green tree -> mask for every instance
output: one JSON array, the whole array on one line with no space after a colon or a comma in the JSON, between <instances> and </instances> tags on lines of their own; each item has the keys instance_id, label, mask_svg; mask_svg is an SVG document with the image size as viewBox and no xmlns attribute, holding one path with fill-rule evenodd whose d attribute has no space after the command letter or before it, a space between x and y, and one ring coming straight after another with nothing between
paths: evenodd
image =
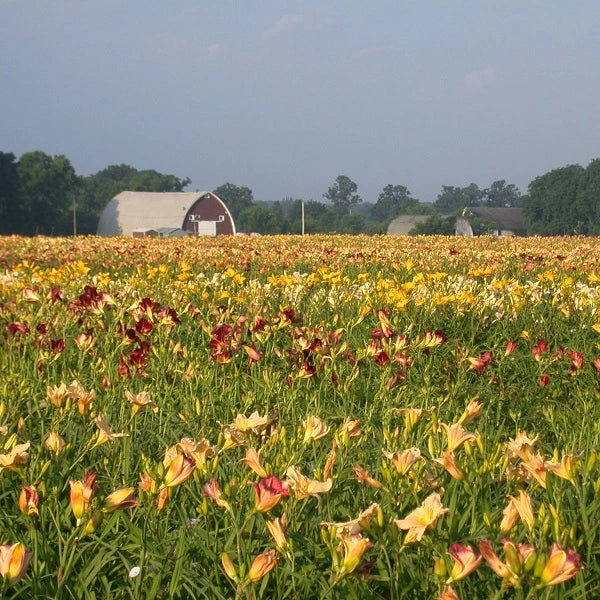
<instances>
[{"instance_id":1,"label":"green tree","mask_svg":"<svg viewBox=\"0 0 600 600\"><path fill-rule=\"evenodd\" d=\"M362 198L357 193L357 184L348 177L344 175L339 175L336 179L333 185L329 187L327 192L323 194L323 197L330 201L334 206L338 213L343 214L348 214L354 205L362 202Z\"/></svg>"},{"instance_id":2,"label":"green tree","mask_svg":"<svg viewBox=\"0 0 600 600\"><path fill-rule=\"evenodd\" d=\"M250 233L271 234L278 233L278 223L274 212L268 208L261 206L253 205L244 209L239 215L236 224L236 228L243 232Z\"/></svg>"},{"instance_id":3,"label":"green tree","mask_svg":"<svg viewBox=\"0 0 600 600\"><path fill-rule=\"evenodd\" d=\"M596 236L600 234L600 159L595 159L590 162L583 173L579 176L578 186L575 203L575 207L579 217L585 220L585 233Z\"/></svg>"},{"instance_id":4,"label":"green tree","mask_svg":"<svg viewBox=\"0 0 600 600\"><path fill-rule=\"evenodd\" d=\"M18 199L18 175L16 159L14 153L8 153L0 152L0 232L5 234L14 232L14 225L13 221Z\"/></svg>"},{"instance_id":5,"label":"green tree","mask_svg":"<svg viewBox=\"0 0 600 600\"><path fill-rule=\"evenodd\" d=\"M213 191L225 204L231 213L234 220L237 223L238 218L243 210L253 205L253 194L250 188L243 186L239 186L229 183L224 183Z\"/></svg>"},{"instance_id":6,"label":"green tree","mask_svg":"<svg viewBox=\"0 0 600 600\"><path fill-rule=\"evenodd\" d=\"M468 186L463 188L451 186L443 186L441 191L434 203L434 208L443 213L450 213L456 211L461 211L463 208L471 206L480 206L483 195L482 192L474 182Z\"/></svg>"},{"instance_id":7,"label":"green tree","mask_svg":"<svg viewBox=\"0 0 600 600\"><path fill-rule=\"evenodd\" d=\"M446 216L438 213L434 213L428 217L425 221L416 224L410 231L410 235L454 235L455 231L455 221L456 217L454 215Z\"/></svg>"},{"instance_id":8,"label":"green tree","mask_svg":"<svg viewBox=\"0 0 600 600\"><path fill-rule=\"evenodd\" d=\"M419 204L418 200L412 198L409 191L405 186L389 184L385 186L373 208L373 216L377 219L382 221L387 219L391 219L401 214L413 211Z\"/></svg>"},{"instance_id":9,"label":"green tree","mask_svg":"<svg viewBox=\"0 0 600 600\"><path fill-rule=\"evenodd\" d=\"M37 234L54 235L64 235L72 232L72 208L75 194L79 182L71 163L64 155L51 156L41 151L34 151L23 154L18 161L17 168L19 181L18 205L12 216L15 232L27 235Z\"/></svg>"},{"instance_id":10,"label":"green tree","mask_svg":"<svg viewBox=\"0 0 600 600\"><path fill-rule=\"evenodd\" d=\"M490 187L482 191L483 204L490 207L519 207L521 195L517 187L511 183L507 185L505 180L497 180L492 183Z\"/></svg>"},{"instance_id":11,"label":"green tree","mask_svg":"<svg viewBox=\"0 0 600 600\"><path fill-rule=\"evenodd\" d=\"M103 209L110 200L123 191L180 192L192 181L188 178L182 179L174 175L168 174L162 174L154 170L145 170L139 171L129 165L122 164L118 165L111 165L94 174L81 179L76 201L77 207L77 232L82 233L95 233L99 217Z\"/></svg>"},{"instance_id":12,"label":"green tree","mask_svg":"<svg viewBox=\"0 0 600 600\"><path fill-rule=\"evenodd\" d=\"M585 170L579 165L570 165L555 169L543 175L536 177L529 185L528 189L529 193L523 200L523 208L531 223L530 233L544 235L564 235L584 233L589 221L590 216L588 210L577 203L579 182Z\"/></svg>"}]
</instances>

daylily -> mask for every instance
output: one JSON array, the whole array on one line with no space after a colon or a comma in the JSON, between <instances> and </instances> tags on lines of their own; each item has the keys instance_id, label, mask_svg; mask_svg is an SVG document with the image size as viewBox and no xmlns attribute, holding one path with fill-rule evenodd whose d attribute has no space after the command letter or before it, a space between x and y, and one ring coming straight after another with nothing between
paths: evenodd
<instances>
[{"instance_id":1,"label":"daylily","mask_svg":"<svg viewBox=\"0 0 600 600\"><path fill-rule=\"evenodd\" d=\"M270 422L268 416L260 416L256 410L248 417L242 414L238 414L231 425L231 427L242 433L252 432L258 435L262 434Z\"/></svg>"},{"instance_id":2,"label":"daylily","mask_svg":"<svg viewBox=\"0 0 600 600\"><path fill-rule=\"evenodd\" d=\"M268 477L268 475L261 463L260 460L259 454L256 449L252 448L247 448L245 458L241 459L241 463L242 462L249 466L259 477L264 478Z\"/></svg>"},{"instance_id":3,"label":"daylily","mask_svg":"<svg viewBox=\"0 0 600 600\"><path fill-rule=\"evenodd\" d=\"M333 528L336 530L337 534L353 535L359 533L368 527L369 523L379 517L380 507L378 503L373 503L366 509L360 513L358 517L352 520L344 522L322 522L321 525Z\"/></svg>"},{"instance_id":4,"label":"daylily","mask_svg":"<svg viewBox=\"0 0 600 600\"><path fill-rule=\"evenodd\" d=\"M571 454L564 454L561 459L560 463L549 461L545 462L545 467L556 475L573 483L573 473L574 467L578 460Z\"/></svg>"},{"instance_id":5,"label":"daylily","mask_svg":"<svg viewBox=\"0 0 600 600\"><path fill-rule=\"evenodd\" d=\"M435 458L433 460L438 463L442 465L451 476L459 481L464 479L465 476L461 469L456 465L454 454L451 452L445 451L441 457Z\"/></svg>"},{"instance_id":6,"label":"daylily","mask_svg":"<svg viewBox=\"0 0 600 600\"><path fill-rule=\"evenodd\" d=\"M181 452L194 461L196 467L200 468L204 467L208 459L213 457L216 453L216 449L212 446L208 440L204 438L197 442L189 438L183 438L175 446L176 451Z\"/></svg>"},{"instance_id":7,"label":"daylily","mask_svg":"<svg viewBox=\"0 0 600 600\"><path fill-rule=\"evenodd\" d=\"M433 493L425 499L420 506L407 515L405 519L393 519L396 526L404 530L408 530L404 542L406 544L421 540L426 530L434 527L439 517L448 512L448 508L443 508L439 493Z\"/></svg>"},{"instance_id":8,"label":"daylily","mask_svg":"<svg viewBox=\"0 0 600 600\"><path fill-rule=\"evenodd\" d=\"M483 405L476 400L471 400L468 404L459 420L459 422L466 425L471 422L480 415Z\"/></svg>"},{"instance_id":9,"label":"daylily","mask_svg":"<svg viewBox=\"0 0 600 600\"><path fill-rule=\"evenodd\" d=\"M478 547L481 553L489 565L496 574L507 581L509 585L514 586L518 581L518 576L507 564L503 563L494 551L490 541L488 540L482 540L478 543Z\"/></svg>"},{"instance_id":10,"label":"daylily","mask_svg":"<svg viewBox=\"0 0 600 600\"><path fill-rule=\"evenodd\" d=\"M359 420L352 420L348 416L336 433L335 438L338 445L343 446L348 444L349 438L353 437L357 437L361 435L361 430L359 424Z\"/></svg>"},{"instance_id":11,"label":"daylily","mask_svg":"<svg viewBox=\"0 0 600 600\"><path fill-rule=\"evenodd\" d=\"M374 479L366 470L359 465L354 465L353 469L358 481L362 481L375 488L381 489L385 489L384 484L379 481Z\"/></svg>"},{"instance_id":12,"label":"daylily","mask_svg":"<svg viewBox=\"0 0 600 600\"><path fill-rule=\"evenodd\" d=\"M56 457L61 452L65 445L65 441L60 435L53 431L47 436L44 444L50 451Z\"/></svg>"},{"instance_id":13,"label":"daylily","mask_svg":"<svg viewBox=\"0 0 600 600\"><path fill-rule=\"evenodd\" d=\"M271 550L258 556L254 559L249 571L247 577L250 582L258 582L278 564L279 560L275 555L276 550Z\"/></svg>"},{"instance_id":14,"label":"daylily","mask_svg":"<svg viewBox=\"0 0 600 600\"><path fill-rule=\"evenodd\" d=\"M556 585L574 577L582 568L580 564L580 556L571 550L562 548L557 542L553 542L549 554L548 560L540 576L540 581L543 586L547 586Z\"/></svg>"},{"instance_id":15,"label":"daylily","mask_svg":"<svg viewBox=\"0 0 600 600\"><path fill-rule=\"evenodd\" d=\"M358 566L366 550L373 545L368 538L363 538L359 533L341 537L341 542L342 560L338 575L340 577L352 573Z\"/></svg>"},{"instance_id":16,"label":"daylily","mask_svg":"<svg viewBox=\"0 0 600 600\"><path fill-rule=\"evenodd\" d=\"M281 518L275 518L274 520L265 522L270 534L274 541L278 551L283 552L288 548L288 542L285 535L286 523L285 516Z\"/></svg>"},{"instance_id":17,"label":"daylily","mask_svg":"<svg viewBox=\"0 0 600 600\"><path fill-rule=\"evenodd\" d=\"M61 382L59 386L48 386L46 390L46 396L49 401L55 406L60 407L65 397L69 396L69 389L64 382Z\"/></svg>"},{"instance_id":18,"label":"daylily","mask_svg":"<svg viewBox=\"0 0 600 600\"><path fill-rule=\"evenodd\" d=\"M23 486L20 493L18 502L19 508L24 515L29 516L33 515L38 516L39 514L37 506L38 506L39 498L36 489L32 486Z\"/></svg>"},{"instance_id":19,"label":"daylily","mask_svg":"<svg viewBox=\"0 0 600 600\"><path fill-rule=\"evenodd\" d=\"M249 482L255 490L255 509L260 512L266 512L277 506L283 497L289 496L287 485L275 476L273 475L262 479L259 483Z\"/></svg>"},{"instance_id":20,"label":"daylily","mask_svg":"<svg viewBox=\"0 0 600 600\"><path fill-rule=\"evenodd\" d=\"M382 452L384 456L392 461L398 472L402 475L406 475L416 462L423 459L419 448L413 447L400 452L389 452L382 449Z\"/></svg>"},{"instance_id":21,"label":"daylily","mask_svg":"<svg viewBox=\"0 0 600 600\"><path fill-rule=\"evenodd\" d=\"M114 433L103 414L99 414L95 420L95 423L98 429L97 438L94 446L98 446L106 442L126 437L129 437L129 434L121 433Z\"/></svg>"},{"instance_id":22,"label":"daylily","mask_svg":"<svg viewBox=\"0 0 600 600\"><path fill-rule=\"evenodd\" d=\"M137 414L141 409L146 407L151 408L154 413L158 413L158 406L151 400L148 392L144 391L134 394L126 390L125 393L126 398L132 405L133 415Z\"/></svg>"},{"instance_id":23,"label":"daylily","mask_svg":"<svg viewBox=\"0 0 600 600\"><path fill-rule=\"evenodd\" d=\"M231 506L226 500L222 499L222 493L215 477L208 482L204 486L204 492L206 496L210 498L219 506L227 510L231 510Z\"/></svg>"},{"instance_id":24,"label":"daylily","mask_svg":"<svg viewBox=\"0 0 600 600\"><path fill-rule=\"evenodd\" d=\"M330 429L325 422L318 417L312 415L303 421L303 426L305 431L303 443L306 444L313 440L317 440L326 436Z\"/></svg>"},{"instance_id":25,"label":"daylily","mask_svg":"<svg viewBox=\"0 0 600 600\"><path fill-rule=\"evenodd\" d=\"M29 458L28 450L30 446L30 442L15 445L7 454L0 454L0 472L5 469L11 470L15 471L21 466L27 463Z\"/></svg>"},{"instance_id":26,"label":"daylily","mask_svg":"<svg viewBox=\"0 0 600 600\"><path fill-rule=\"evenodd\" d=\"M438 600L459 600L458 596L454 590L449 584L440 594L437 599Z\"/></svg>"},{"instance_id":27,"label":"daylily","mask_svg":"<svg viewBox=\"0 0 600 600\"><path fill-rule=\"evenodd\" d=\"M70 503L72 511L79 525L82 516L89 510L90 504L95 492L96 481L97 475L95 471L90 470L85 473L84 481L70 480Z\"/></svg>"},{"instance_id":28,"label":"daylily","mask_svg":"<svg viewBox=\"0 0 600 600\"><path fill-rule=\"evenodd\" d=\"M536 455L532 455L528 460L521 463L521 467L530 475L545 489L546 487L546 479L547 473L546 468L546 464L541 454L537 453Z\"/></svg>"},{"instance_id":29,"label":"daylily","mask_svg":"<svg viewBox=\"0 0 600 600\"><path fill-rule=\"evenodd\" d=\"M466 577L478 567L483 557L470 546L464 546L458 543L453 543L450 547L449 554L453 561L453 565L447 584L460 580Z\"/></svg>"},{"instance_id":30,"label":"daylily","mask_svg":"<svg viewBox=\"0 0 600 600\"><path fill-rule=\"evenodd\" d=\"M519 490L519 498L509 496L509 503L503 511L503 518L500 527L501 532L509 532L518 516L531 532L535 521L533 506L530 496L522 490Z\"/></svg>"},{"instance_id":31,"label":"daylily","mask_svg":"<svg viewBox=\"0 0 600 600\"><path fill-rule=\"evenodd\" d=\"M22 543L17 543L13 545L8 544L0 546L0 575L10 584L17 582L23 577L31 559L32 553L26 550Z\"/></svg>"},{"instance_id":32,"label":"daylily","mask_svg":"<svg viewBox=\"0 0 600 600\"><path fill-rule=\"evenodd\" d=\"M333 483L331 478L329 478L323 482L310 479L299 472L295 466L291 466L287 469L286 474L289 479L289 487L294 490L297 499L303 499L309 496L313 496L319 499L319 494L331 491L332 483Z\"/></svg>"},{"instance_id":33,"label":"daylily","mask_svg":"<svg viewBox=\"0 0 600 600\"><path fill-rule=\"evenodd\" d=\"M195 462L184 454L180 453L175 456L176 457L163 460L163 464L167 469L163 481L163 487L169 488L177 486L185 482L192 474L196 467Z\"/></svg>"},{"instance_id":34,"label":"daylily","mask_svg":"<svg viewBox=\"0 0 600 600\"><path fill-rule=\"evenodd\" d=\"M104 500L102 508L103 512L109 513L121 509L126 510L140 505L135 496L134 488L129 487L127 488L122 488L115 491L108 495Z\"/></svg>"},{"instance_id":35,"label":"daylily","mask_svg":"<svg viewBox=\"0 0 600 600\"><path fill-rule=\"evenodd\" d=\"M528 460L532 455L532 451L533 447L537 442L539 438L539 435L531 439L526 432L519 432L514 440L511 438L507 444L507 453L510 459L517 457L523 460Z\"/></svg>"},{"instance_id":36,"label":"daylily","mask_svg":"<svg viewBox=\"0 0 600 600\"><path fill-rule=\"evenodd\" d=\"M463 444L467 442L475 441L477 437L475 434L466 432L460 423L455 423L449 426L443 422L439 423L446 433L447 441L447 452L453 452Z\"/></svg>"}]
</instances>

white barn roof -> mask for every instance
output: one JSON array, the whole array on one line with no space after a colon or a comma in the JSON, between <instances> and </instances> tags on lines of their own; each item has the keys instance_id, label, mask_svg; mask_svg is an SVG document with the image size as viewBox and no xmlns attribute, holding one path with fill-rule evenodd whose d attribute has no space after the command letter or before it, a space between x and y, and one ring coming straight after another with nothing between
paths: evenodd
<instances>
[{"instance_id":1,"label":"white barn roof","mask_svg":"<svg viewBox=\"0 0 600 600\"><path fill-rule=\"evenodd\" d=\"M206 191L190 192L150 192L124 191L115 196L104 209L98 223L97 234L103 236L113 236L118 235L131 236L134 230L166 228L182 228L187 214L195 203L205 195L211 193ZM223 203L225 210L229 212Z\"/></svg>"}]
</instances>

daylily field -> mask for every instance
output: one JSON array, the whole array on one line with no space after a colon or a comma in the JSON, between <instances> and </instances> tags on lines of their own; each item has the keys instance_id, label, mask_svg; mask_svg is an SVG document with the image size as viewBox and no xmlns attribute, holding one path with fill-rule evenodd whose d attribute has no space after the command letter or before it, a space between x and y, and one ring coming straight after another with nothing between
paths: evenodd
<instances>
[{"instance_id":1,"label":"daylily field","mask_svg":"<svg viewBox=\"0 0 600 600\"><path fill-rule=\"evenodd\" d=\"M200 239L0 238L0 581L2 597L64 599L234 598L413 599L600 598L600 240L592 238L494 239L309 236Z\"/></svg>"}]
</instances>

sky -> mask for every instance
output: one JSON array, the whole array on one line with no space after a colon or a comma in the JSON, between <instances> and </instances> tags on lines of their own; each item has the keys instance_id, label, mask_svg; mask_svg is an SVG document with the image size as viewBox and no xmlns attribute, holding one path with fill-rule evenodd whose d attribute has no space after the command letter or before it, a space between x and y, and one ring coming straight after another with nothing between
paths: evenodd
<instances>
[{"instance_id":1,"label":"sky","mask_svg":"<svg viewBox=\"0 0 600 600\"><path fill-rule=\"evenodd\" d=\"M255 200L273 201L288 197L319 200L339 174L351 177L364 201L375 202L386 184L403 185L422 202L434 202L443 185L464 186L474 182L483 189L500 178L516 185L524 194L533 178L570 163L585 165L600 155L600 1L596 0L309 0L299 1L275 0L0 0L0 151L21 154L34 150L66 155L79 175L88 175L118 163L192 179L189 189L211 190L226 182L251 188Z\"/></svg>"}]
</instances>

